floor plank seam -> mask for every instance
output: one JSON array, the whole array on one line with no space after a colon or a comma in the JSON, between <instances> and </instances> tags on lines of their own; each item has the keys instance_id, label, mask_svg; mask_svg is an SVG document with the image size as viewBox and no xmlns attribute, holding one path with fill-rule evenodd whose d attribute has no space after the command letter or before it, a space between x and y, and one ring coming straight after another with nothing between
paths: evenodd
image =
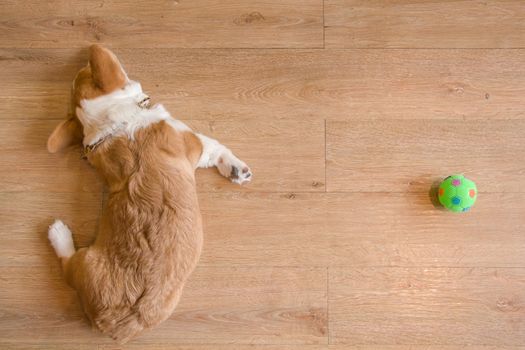
<instances>
[{"instance_id":1,"label":"floor plank seam","mask_svg":"<svg viewBox=\"0 0 525 350\"><path fill-rule=\"evenodd\" d=\"M167 46L155 47L143 47L139 46L127 47L110 47L115 53L126 50L176 50L182 50L186 51L195 50L201 51L208 50L222 50L226 51L245 50L258 50L262 51L271 50L324 50L324 45L316 45L312 46L305 46L271 47L171 47ZM87 42L84 46L74 47L34 47L16 46L0 47L0 50L76 50L85 50L91 45ZM107 45L107 43L100 43L100 45ZM347 48L340 48L343 50L347 50Z\"/></svg>"},{"instance_id":2,"label":"floor plank seam","mask_svg":"<svg viewBox=\"0 0 525 350\"><path fill-rule=\"evenodd\" d=\"M206 191L198 191L198 194L207 195L215 194L220 195L235 195L239 194L246 195L260 195L262 194L287 195L291 193L295 194L314 195L345 194L360 194L377 195L394 194L415 195L421 195L428 194L428 191L415 192L401 191L338 191L302 190L298 191L293 189L276 191L257 190L253 191L247 190L248 191L236 190ZM58 192L50 190L48 191L33 191L30 193L50 193L64 195L68 195L81 193L86 194L95 194L100 193L93 191L71 192ZM507 194L523 194L525 191L500 191L488 192L478 191L478 193L482 195ZM28 193L28 190L15 190L13 191L5 190L0 192L0 194L19 194ZM197 188L199 185L197 175Z\"/></svg>"},{"instance_id":3,"label":"floor plank seam","mask_svg":"<svg viewBox=\"0 0 525 350\"><path fill-rule=\"evenodd\" d=\"M328 192L327 175L327 121L328 120L324 119L324 187L325 191L323 192L327 193Z\"/></svg>"},{"instance_id":4,"label":"floor plank seam","mask_svg":"<svg viewBox=\"0 0 525 350\"><path fill-rule=\"evenodd\" d=\"M406 266L397 265L393 266L375 265L334 265L328 267L332 269L510 269L525 269L525 265L521 266L500 266L466 265L462 266L450 265L428 265ZM199 268L214 269L288 269L293 270L326 269L328 265L259 265L261 264L247 265L242 263L225 265L204 263L199 265ZM49 263L37 264L36 263L19 265L14 264L0 264L0 268L45 268L49 267ZM79 248L90 246L88 244ZM57 269L61 266L57 265Z\"/></svg>"},{"instance_id":5,"label":"floor plank seam","mask_svg":"<svg viewBox=\"0 0 525 350\"><path fill-rule=\"evenodd\" d=\"M369 50L404 50L408 51L419 50L495 50L524 50L525 47L510 47L506 48L500 47L415 47L411 48L407 47L326 47L322 46L286 47L166 47L143 47L114 47L112 48L115 52L127 50L180 50L189 51L193 50L197 51L212 50L234 51L249 50L258 50L262 51L269 50L302 50L306 51L310 50L323 51L349 51L354 50L358 51ZM75 50L73 49L84 50L90 45L86 44L85 46L77 47L32 47L18 46L0 47L0 50Z\"/></svg>"},{"instance_id":6,"label":"floor plank seam","mask_svg":"<svg viewBox=\"0 0 525 350\"><path fill-rule=\"evenodd\" d=\"M326 42L325 27L326 29L325 22L325 0L322 0L322 8L323 26L323 49L326 49Z\"/></svg>"},{"instance_id":7,"label":"floor plank seam","mask_svg":"<svg viewBox=\"0 0 525 350\"><path fill-rule=\"evenodd\" d=\"M328 267L334 269L352 269L356 270L363 269L508 269L525 269L525 266L493 266L467 265L461 266L439 265L429 265L405 266L397 265L393 266L371 265L335 265ZM225 265L204 263L199 265L200 268L213 269L262 269L285 269L296 270L321 269L326 268L326 265L259 265L261 264L247 265L242 263ZM0 268L48 268L49 264L26 264L22 265L0 264ZM81 246L78 248L88 247L89 245ZM61 268L58 264L56 268Z\"/></svg>"},{"instance_id":8,"label":"floor plank seam","mask_svg":"<svg viewBox=\"0 0 525 350\"><path fill-rule=\"evenodd\" d=\"M326 269L327 293L326 298L327 318L327 341L328 345L331 345L330 326L330 313L329 309L330 299L329 287L330 285L329 272L330 266L327 266Z\"/></svg>"}]
</instances>

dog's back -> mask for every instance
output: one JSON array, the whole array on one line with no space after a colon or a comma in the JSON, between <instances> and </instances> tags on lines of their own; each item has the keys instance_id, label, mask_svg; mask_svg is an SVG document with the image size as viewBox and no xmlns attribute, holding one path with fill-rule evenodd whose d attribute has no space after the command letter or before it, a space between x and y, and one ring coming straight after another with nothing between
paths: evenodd
<instances>
[{"instance_id":1,"label":"dog's back","mask_svg":"<svg viewBox=\"0 0 525 350\"><path fill-rule=\"evenodd\" d=\"M178 302L183 286L198 260L202 244L202 227L193 174L193 166L187 156L183 133L176 131L163 121L137 132L134 142L121 138L117 139L95 154L90 162L107 178L110 193L96 242L84 251L80 250L69 262L66 269L72 286L78 291L85 311L92 323L104 332L121 341L125 341L141 330L158 324L170 315Z\"/></svg>"}]
</instances>

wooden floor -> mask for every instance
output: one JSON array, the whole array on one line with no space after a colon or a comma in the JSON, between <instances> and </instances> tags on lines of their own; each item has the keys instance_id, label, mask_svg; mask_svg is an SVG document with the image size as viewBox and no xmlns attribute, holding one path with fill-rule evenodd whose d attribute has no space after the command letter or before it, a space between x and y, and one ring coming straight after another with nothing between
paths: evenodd
<instances>
[{"instance_id":1,"label":"wooden floor","mask_svg":"<svg viewBox=\"0 0 525 350\"><path fill-rule=\"evenodd\" d=\"M162 350L346 350L454 350L525 349L525 1L515 0L158 0L152 1L0 0L0 149L0 238L0 349L120 349L110 339L91 330L80 309L74 291L67 287L45 233L53 218L61 218L72 227L76 244L84 247L94 238L104 199L104 185L80 156L79 147L59 156L46 154L45 142L55 125L66 116L70 85L76 71L86 63L86 46L97 41L115 49L132 78L140 80L147 93L197 130L222 140L254 169L254 183L242 188L232 185L211 170L197 172L205 230L205 246L199 267L191 278L178 309L167 322L122 348ZM477 182L480 193L477 205L469 214L454 215L435 208L429 190L438 180L452 173L464 173Z\"/></svg>"}]
</instances>

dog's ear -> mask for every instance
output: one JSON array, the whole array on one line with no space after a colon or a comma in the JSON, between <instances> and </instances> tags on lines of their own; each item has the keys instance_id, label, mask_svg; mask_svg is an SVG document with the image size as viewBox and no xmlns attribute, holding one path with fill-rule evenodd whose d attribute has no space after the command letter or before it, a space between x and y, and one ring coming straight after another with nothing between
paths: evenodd
<instances>
[{"instance_id":1,"label":"dog's ear","mask_svg":"<svg viewBox=\"0 0 525 350\"><path fill-rule=\"evenodd\" d=\"M79 121L75 116L62 122L57 126L48 139L47 144L47 148L50 153L55 153L64 149L71 145L81 143L82 139L83 133L82 127Z\"/></svg>"},{"instance_id":2,"label":"dog's ear","mask_svg":"<svg viewBox=\"0 0 525 350\"><path fill-rule=\"evenodd\" d=\"M93 80L96 86L106 93L108 93L120 88L124 87L128 79L126 74L116 56L109 50L99 45L92 45L89 50L90 54L89 62L91 69Z\"/></svg>"}]
</instances>

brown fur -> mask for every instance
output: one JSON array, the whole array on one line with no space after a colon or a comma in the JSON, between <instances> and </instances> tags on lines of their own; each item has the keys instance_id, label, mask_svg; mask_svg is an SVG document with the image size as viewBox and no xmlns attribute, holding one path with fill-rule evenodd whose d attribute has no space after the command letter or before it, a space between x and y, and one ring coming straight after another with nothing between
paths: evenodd
<instances>
[{"instance_id":1,"label":"brown fur","mask_svg":"<svg viewBox=\"0 0 525 350\"><path fill-rule=\"evenodd\" d=\"M101 89L104 93L109 93L123 86L126 82L127 78L116 56L110 51L98 45L92 45L90 49L90 57L89 61L93 73L92 75L95 85Z\"/></svg>"},{"instance_id":2,"label":"brown fur","mask_svg":"<svg viewBox=\"0 0 525 350\"><path fill-rule=\"evenodd\" d=\"M194 134L175 130L163 121L136 132L132 141L122 136L103 142L87 159L105 180L109 189L109 196L96 240L90 247L79 249L70 259L62 259L67 282L77 291L86 315L96 327L121 342L126 342L142 330L155 326L170 316L179 300L184 285L199 259L202 245L202 226L195 184L194 169L202 151L202 145ZM82 98L93 98L112 91L125 83L115 65L116 58L107 50L96 47L91 49L90 65L82 70L76 78L73 102L76 106ZM50 138L51 149L56 151L68 145L73 139L71 130L75 130L71 121L60 125Z\"/></svg>"},{"instance_id":3,"label":"brown fur","mask_svg":"<svg viewBox=\"0 0 525 350\"><path fill-rule=\"evenodd\" d=\"M67 147L68 145L80 143L82 139L82 127L80 123L76 117L72 117L60 123L55 129L49 138L47 144L47 148L50 153L54 153Z\"/></svg>"},{"instance_id":4,"label":"brown fur","mask_svg":"<svg viewBox=\"0 0 525 350\"><path fill-rule=\"evenodd\" d=\"M110 51L98 45L92 45L89 50L89 64L78 72L74 82L71 101L72 111L75 111L76 107L80 106L80 101L84 99L92 99L112 92L117 89L121 88L127 83L127 77L115 55ZM70 145L80 143L82 139L82 126L77 117L75 115L58 125L48 140L47 146L49 153L55 153L62 150Z\"/></svg>"}]
</instances>

